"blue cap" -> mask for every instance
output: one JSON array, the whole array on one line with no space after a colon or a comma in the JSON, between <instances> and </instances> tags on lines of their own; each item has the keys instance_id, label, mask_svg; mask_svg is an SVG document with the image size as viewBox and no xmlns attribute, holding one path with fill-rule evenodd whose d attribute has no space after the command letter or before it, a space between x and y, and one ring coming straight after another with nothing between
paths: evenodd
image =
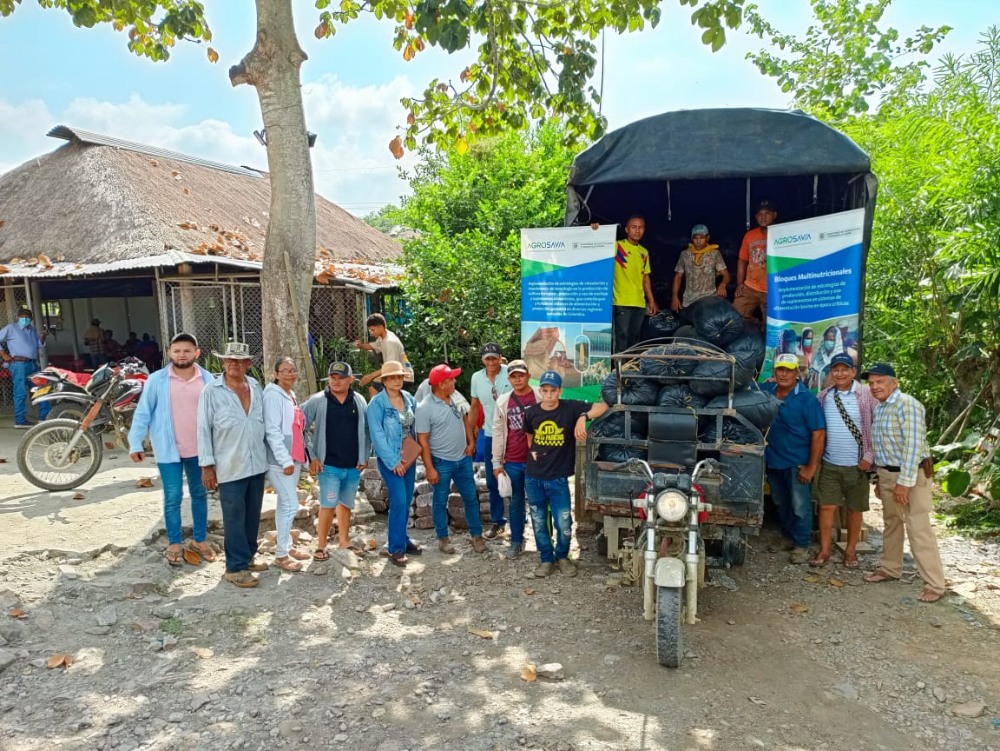
<instances>
[{"instance_id":1,"label":"blue cap","mask_svg":"<svg viewBox=\"0 0 1000 751\"><path fill-rule=\"evenodd\" d=\"M539 379L539 385L542 386L547 385L557 387L562 387L562 379L558 372L552 370L548 370L543 372Z\"/></svg>"},{"instance_id":2,"label":"blue cap","mask_svg":"<svg viewBox=\"0 0 1000 751\"><path fill-rule=\"evenodd\" d=\"M864 372L861 374L861 378L866 379L871 375L875 375L886 376L894 378L896 377L896 372L891 364L883 362L877 362L871 366Z\"/></svg>"},{"instance_id":3,"label":"blue cap","mask_svg":"<svg viewBox=\"0 0 1000 751\"><path fill-rule=\"evenodd\" d=\"M709 236L709 231L706 225L702 224L697 224L692 228L691 232L691 236L702 235Z\"/></svg>"},{"instance_id":4,"label":"blue cap","mask_svg":"<svg viewBox=\"0 0 1000 751\"><path fill-rule=\"evenodd\" d=\"M836 365L845 365L851 368L855 368L855 363L853 359L849 354L843 352L837 354L831 359L830 364L831 368Z\"/></svg>"}]
</instances>

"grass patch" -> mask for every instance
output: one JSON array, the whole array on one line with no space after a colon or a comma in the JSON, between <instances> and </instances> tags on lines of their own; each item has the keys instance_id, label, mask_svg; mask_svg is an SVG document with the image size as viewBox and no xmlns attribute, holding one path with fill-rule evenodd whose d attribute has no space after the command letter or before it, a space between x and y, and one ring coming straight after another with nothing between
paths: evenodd
<instances>
[{"instance_id":1,"label":"grass patch","mask_svg":"<svg viewBox=\"0 0 1000 751\"><path fill-rule=\"evenodd\" d=\"M174 636L180 636L184 630L184 625L180 618L172 617L162 622L160 626L160 630L167 634Z\"/></svg>"},{"instance_id":2,"label":"grass patch","mask_svg":"<svg viewBox=\"0 0 1000 751\"><path fill-rule=\"evenodd\" d=\"M1000 503L981 498L977 498L954 508L952 512L945 515L947 527L970 537L983 538L1000 536Z\"/></svg>"}]
</instances>

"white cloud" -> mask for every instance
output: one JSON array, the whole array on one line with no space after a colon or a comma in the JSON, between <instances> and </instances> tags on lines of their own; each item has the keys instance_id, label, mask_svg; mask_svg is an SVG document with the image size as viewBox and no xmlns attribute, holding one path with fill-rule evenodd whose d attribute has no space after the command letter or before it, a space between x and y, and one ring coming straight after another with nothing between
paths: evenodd
<instances>
[{"instance_id":1,"label":"white cloud","mask_svg":"<svg viewBox=\"0 0 1000 751\"><path fill-rule=\"evenodd\" d=\"M0 99L0 143L3 147L0 151L0 174L12 169L31 157L39 155L51 149L51 139L46 138L45 134L54 124L53 117L44 102L37 100L14 103Z\"/></svg>"}]
</instances>

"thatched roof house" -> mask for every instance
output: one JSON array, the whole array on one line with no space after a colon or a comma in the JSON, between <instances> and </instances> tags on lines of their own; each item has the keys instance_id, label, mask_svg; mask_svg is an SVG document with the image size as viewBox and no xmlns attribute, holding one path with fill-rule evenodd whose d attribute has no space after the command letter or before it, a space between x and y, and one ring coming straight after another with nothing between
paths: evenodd
<instances>
[{"instance_id":1,"label":"thatched roof house","mask_svg":"<svg viewBox=\"0 0 1000 751\"><path fill-rule=\"evenodd\" d=\"M270 197L269 175L254 169L220 164L59 125L47 134L69 142L0 176L0 263L4 274L16 277L50 278L104 273L108 271L211 263L258 269L262 260ZM395 265L401 256L400 244L317 194L317 275L336 279L346 269L350 277L380 276L379 270L362 268Z\"/></svg>"}]
</instances>

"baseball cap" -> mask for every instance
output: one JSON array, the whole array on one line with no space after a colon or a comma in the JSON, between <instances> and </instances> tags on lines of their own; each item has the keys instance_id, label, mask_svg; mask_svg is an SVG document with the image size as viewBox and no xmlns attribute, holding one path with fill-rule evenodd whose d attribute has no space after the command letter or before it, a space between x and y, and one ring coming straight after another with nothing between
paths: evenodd
<instances>
[{"instance_id":1,"label":"baseball cap","mask_svg":"<svg viewBox=\"0 0 1000 751\"><path fill-rule=\"evenodd\" d=\"M482 347L481 356L485 357L489 356L502 357L501 347L496 343L491 342L486 344Z\"/></svg>"},{"instance_id":2,"label":"baseball cap","mask_svg":"<svg viewBox=\"0 0 1000 751\"><path fill-rule=\"evenodd\" d=\"M451 369L447 364L440 364L431 369L429 376L429 382L431 386L438 386L444 381L456 377L462 373L462 368Z\"/></svg>"},{"instance_id":3,"label":"baseball cap","mask_svg":"<svg viewBox=\"0 0 1000 751\"><path fill-rule=\"evenodd\" d=\"M345 362L339 361L330 364L328 371L328 375L335 375L346 378L353 376L353 371L351 365Z\"/></svg>"},{"instance_id":4,"label":"baseball cap","mask_svg":"<svg viewBox=\"0 0 1000 751\"><path fill-rule=\"evenodd\" d=\"M782 368L798 370L799 366L799 361L797 355L790 353L785 353L777 356L774 362L773 368L776 369Z\"/></svg>"},{"instance_id":5,"label":"baseball cap","mask_svg":"<svg viewBox=\"0 0 1000 751\"><path fill-rule=\"evenodd\" d=\"M836 365L846 365L847 367L854 368L855 364L851 355L842 352L837 354L831 359L830 364L831 368Z\"/></svg>"},{"instance_id":6,"label":"baseball cap","mask_svg":"<svg viewBox=\"0 0 1000 751\"><path fill-rule=\"evenodd\" d=\"M558 372L552 370L544 371L539 379L539 385L542 386L547 385L557 387L562 387L562 379Z\"/></svg>"},{"instance_id":7,"label":"baseball cap","mask_svg":"<svg viewBox=\"0 0 1000 751\"><path fill-rule=\"evenodd\" d=\"M866 379L871 375L875 375L888 376L894 378L897 376L893 366L891 364L883 362L876 362L860 375L862 378Z\"/></svg>"},{"instance_id":8,"label":"baseball cap","mask_svg":"<svg viewBox=\"0 0 1000 751\"><path fill-rule=\"evenodd\" d=\"M777 207L775 206L774 202L768 199L762 199L757 205L756 211L764 210L773 211L777 211Z\"/></svg>"},{"instance_id":9,"label":"baseball cap","mask_svg":"<svg viewBox=\"0 0 1000 751\"><path fill-rule=\"evenodd\" d=\"M507 367L508 374L518 372L529 373L529 369L525 361L520 359L517 359L510 362Z\"/></svg>"},{"instance_id":10,"label":"baseball cap","mask_svg":"<svg viewBox=\"0 0 1000 751\"><path fill-rule=\"evenodd\" d=\"M709 231L706 225L702 224L697 224L692 228L691 232L691 236L700 235L709 235Z\"/></svg>"},{"instance_id":11,"label":"baseball cap","mask_svg":"<svg viewBox=\"0 0 1000 751\"><path fill-rule=\"evenodd\" d=\"M189 343L197 349L199 346L196 337L192 334L184 332L179 332L170 339L170 344L172 345L176 343L183 342Z\"/></svg>"}]
</instances>

